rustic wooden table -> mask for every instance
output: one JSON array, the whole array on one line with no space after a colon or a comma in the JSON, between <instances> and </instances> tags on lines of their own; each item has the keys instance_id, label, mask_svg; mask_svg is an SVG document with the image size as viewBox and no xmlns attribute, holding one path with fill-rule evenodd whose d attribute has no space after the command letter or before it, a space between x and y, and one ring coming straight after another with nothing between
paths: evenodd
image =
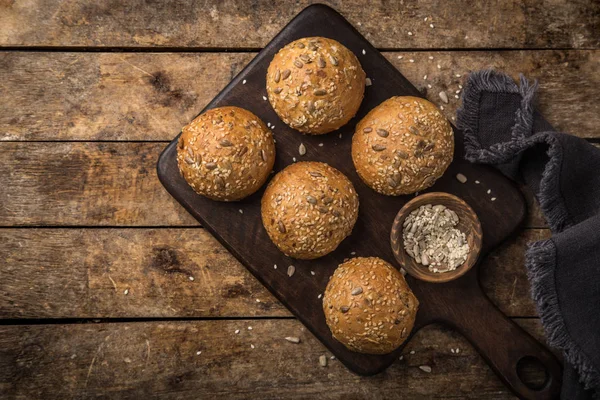
<instances>
[{"instance_id":1,"label":"rustic wooden table","mask_svg":"<svg viewBox=\"0 0 600 400\"><path fill-rule=\"evenodd\" d=\"M295 14L308 5L309 1L197 2L0 0L0 335L0 398L138 398L157 395L172 398L469 398L504 399L513 397L463 337L442 326L431 326L419 332L406 348L405 355L384 373L370 378L353 375L334 359L324 369L317 361L326 349L228 253L166 193L156 178L155 164L161 150ZM453 96L470 70L491 67L540 79L540 109L557 128L598 143L600 136L600 107L596 97L600 79L600 2L557 0L545 6L529 0L493 2L375 1L330 1L409 79L437 104L441 89L452 94L443 112L451 119L460 101ZM483 288L499 307L533 335L543 341L543 332L530 296L522 257L527 243L550 235L538 208L529 194L530 213L523 231L487 258L482 269ZM300 336L301 344L286 343L284 336ZM523 372L532 379L540 379L532 368ZM417 367L431 365L430 374Z\"/></svg>"}]
</instances>

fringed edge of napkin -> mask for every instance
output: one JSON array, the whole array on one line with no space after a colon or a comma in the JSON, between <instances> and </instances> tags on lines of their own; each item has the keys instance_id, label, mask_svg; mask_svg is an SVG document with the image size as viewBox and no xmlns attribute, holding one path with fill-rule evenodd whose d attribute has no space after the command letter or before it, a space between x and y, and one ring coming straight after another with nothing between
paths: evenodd
<instances>
[{"instance_id":1,"label":"fringed edge of napkin","mask_svg":"<svg viewBox=\"0 0 600 400\"><path fill-rule=\"evenodd\" d=\"M569 216L560 192L559 182L563 148L554 133L544 132L532 135L535 92L537 88L537 81L532 85L521 74L519 87L510 76L491 70L484 70L472 73L469 77L463 93L463 103L458 112L457 126L463 131L465 139L465 157L469 162L491 164L501 164L509 162L517 155L535 144L545 142L548 146L548 159L540 184L540 191L537 196L541 208L553 231L560 231L569 226ZM585 388L597 390L593 397L600 400L600 373L596 371L580 348L570 337L561 313L555 284L556 248L552 239L531 243L526 253L526 264L534 298L550 345L560 349L564 352L566 360L575 367ZM517 93L521 95L521 107L516 113L510 141L493 145L488 148L483 148L477 136L479 121L479 106L482 92L507 93Z\"/></svg>"}]
</instances>

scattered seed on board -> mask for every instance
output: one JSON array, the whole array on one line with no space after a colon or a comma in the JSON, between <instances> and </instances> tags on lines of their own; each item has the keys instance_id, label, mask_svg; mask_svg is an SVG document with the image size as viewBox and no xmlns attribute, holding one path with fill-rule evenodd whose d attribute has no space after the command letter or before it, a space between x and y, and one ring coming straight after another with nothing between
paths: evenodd
<instances>
[{"instance_id":1,"label":"scattered seed on board","mask_svg":"<svg viewBox=\"0 0 600 400\"><path fill-rule=\"evenodd\" d=\"M244 210L240 209L238 210L240 214L243 214L243 211Z\"/></svg>"},{"instance_id":2,"label":"scattered seed on board","mask_svg":"<svg viewBox=\"0 0 600 400\"><path fill-rule=\"evenodd\" d=\"M455 349L456 354L460 353L460 349L458 348Z\"/></svg>"},{"instance_id":3,"label":"scattered seed on board","mask_svg":"<svg viewBox=\"0 0 600 400\"><path fill-rule=\"evenodd\" d=\"M401 55L400 55L396 58L401 59L404 57Z\"/></svg>"},{"instance_id":4,"label":"scattered seed on board","mask_svg":"<svg viewBox=\"0 0 600 400\"><path fill-rule=\"evenodd\" d=\"M441 69L441 65L439 64L437 64L437 68L440 69Z\"/></svg>"},{"instance_id":5,"label":"scattered seed on board","mask_svg":"<svg viewBox=\"0 0 600 400\"><path fill-rule=\"evenodd\" d=\"M419 366L419 370L420 369L425 372L428 373L429 373L433 370L432 369L430 366L424 365L423 366Z\"/></svg>"},{"instance_id":6,"label":"scattered seed on board","mask_svg":"<svg viewBox=\"0 0 600 400\"><path fill-rule=\"evenodd\" d=\"M433 24L432 24L430 24L430 28L432 28L433 30L434 26Z\"/></svg>"},{"instance_id":7,"label":"scattered seed on board","mask_svg":"<svg viewBox=\"0 0 600 400\"><path fill-rule=\"evenodd\" d=\"M457 95L453 96L457 99L459 99L459 96Z\"/></svg>"},{"instance_id":8,"label":"scattered seed on board","mask_svg":"<svg viewBox=\"0 0 600 400\"><path fill-rule=\"evenodd\" d=\"M296 157L293 157L292 161L293 159L293 162L295 162L297 161Z\"/></svg>"},{"instance_id":9,"label":"scattered seed on board","mask_svg":"<svg viewBox=\"0 0 600 400\"><path fill-rule=\"evenodd\" d=\"M306 154L306 148L304 144L302 142L299 146L299 154L302 156Z\"/></svg>"},{"instance_id":10,"label":"scattered seed on board","mask_svg":"<svg viewBox=\"0 0 600 400\"><path fill-rule=\"evenodd\" d=\"M256 347L252 344L250 345L251 349L254 349Z\"/></svg>"},{"instance_id":11,"label":"scattered seed on board","mask_svg":"<svg viewBox=\"0 0 600 400\"><path fill-rule=\"evenodd\" d=\"M296 337L285 337L285 340L289 342L297 344L300 343L300 338Z\"/></svg>"},{"instance_id":12,"label":"scattered seed on board","mask_svg":"<svg viewBox=\"0 0 600 400\"><path fill-rule=\"evenodd\" d=\"M414 355L415 353L415 352L413 349L412 352L411 350L409 354Z\"/></svg>"},{"instance_id":13,"label":"scattered seed on board","mask_svg":"<svg viewBox=\"0 0 600 400\"><path fill-rule=\"evenodd\" d=\"M426 86L430 89L433 87L431 86L433 85L429 84Z\"/></svg>"},{"instance_id":14,"label":"scattered seed on board","mask_svg":"<svg viewBox=\"0 0 600 400\"><path fill-rule=\"evenodd\" d=\"M467 182L467 177L461 173L458 173L456 176L456 178L459 182L464 184L465 183Z\"/></svg>"},{"instance_id":15,"label":"scattered seed on board","mask_svg":"<svg viewBox=\"0 0 600 400\"><path fill-rule=\"evenodd\" d=\"M321 299L322 298L322 294L319 294L318 297L318 299Z\"/></svg>"},{"instance_id":16,"label":"scattered seed on board","mask_svg":"<svg viewBox=\"0 0 600 400\"><path fill-rule=\"evenodd\" d=\"M431 60L432 60L435 58L432 56L427 57Z\"/></svg>"},{"instance_id":17,"label":"scattered seed on board","mask_svg":"<svg viewBox=\"0 0 600 400\"><path fill-rule=\"evenodd\" d=\"M491 189L488 189L487 192L487 194L491 194Z\"/></svg>"},{"instance_id":18,"label":"scattered seed on board","mask_svg":"<svg viewBox=\"0 0 600 400\"><path fill-rule=\"evenodd\" d=\"M402 361L404 357L402 354L399 358L400 361Z\"/></svg>"},{"instance_id":19,"label":"scattered seed on board","mask_svg":"<svg viewBox=\"0 0 600 400\"><path fill-rule=\"evenodd\" d=\"M128 295L129 291L129 289L125 289L124 291L124 295Z\"/></svg>"},{"instance_id":20,"label":"scattered seed on board","mask_svg":"<svg viewBox=\"0 0 600 400\"><path fill-rule=\"evenodd\" d=\"M350 253L352 256L356 255L356 252L354 251Z\"/></svg>"},{"instance_id":21,"label":"scattered seed on board","mask_svg":"<svg viewBox=\"0 0 600 400\"><path fill-rule=\"evenodd\" d=\"M294 275L295 271L295 266L291 265L288 268L287 273L288 277L292 277Z\"/></svg>"},{"instance_id":22,"label":"scattered seed on board","mask_svg":"<svg viewBox=\"0 0 600 400\"><path fill-rule=\"evenodd\" d=\"M454 348L450 348L452 349L450 350L453 355L455 352Z\"/></svg>"},{"instance_id":23,"label":"scattered seed on board","mask_svg":"<svg viewBox=\"0 0 600 400\"><path fill-rule=\"evenodd\" d=\"M480 181L476 180L475 181L476 184L480 184Z\"/></svg>"},{"instance_id":24,"label":"scattered seed on board","mask_svg":"<svg viewBox=\"0 0 600 400\"><path fill-rule=\"evenodd\" d=\"M253 329L252 326L247 326L249 327L246 329L251 330Z\"/></svg>"},{"instance_id":25,"label":"scattered seed on board","mask_svg":"<svg viewBox=\"0 0 600 400\"><path fill-rule=\"evenodd\" d=\"M197 355L201 355L202 352L201 351L197 351L196 354Z\"/></svg>"},{"instance_id":26,"label":"scattered seed on board","mask_svg":"<svg viewBox=\"0 0 600 400\"><path fill-rule=\"evenodd\" d=\"M195 278L193 276L189 276L188 278L190 281L194 281Z\"/></svg>"},{"instance_id":27,"label":"scattered seed on board","mask_svg":"<svg viewBox=\"0 0 600 400\"><path fill-rule=\"evenodd\" d=\"M242 84L244 84L245 85L247 81L246 80L245 78L242 82Z\"/></svg>"},{"instance_id":28,"label":"scattered seed on board","mask_svg":"<svg viewBox=\"0 0 600 400\"><path fill-rule=\"evenodd\" d=\"M274 269L277 269L277 265L275 263L274 265Z\"/></svg>"},{"instance_id":29,"label":"scattered seed on board","mask_svg":"<svg viewBox=\"0 0 600 400\"><path fill-rule=\"evenodd\" d=\"M371 79L367 77L365 81L365 85L368 87L372 85L372 83Z\"/></svg>"},{"instance_id":30,"label":"scattered seed on board","mask_svg":"<svg viewBox=\"0 0 600 400\"><path fill-rule=\"evenodd\" d=\"M409 59L409 62L413 63L416 61L413 59Z\"/></svg>"},{"instance_id":31,"label":"scattered seed on board","mask_svg":"<svg viewBox=\"0 0 600 400\"><path fill-rule=\"evenodd\" d=\"M447 104L449 101L447 95L444 91L441 91L439 94L440 99L445 103Z\"/></svg>"},{"instance_id":32,"label":"scattered seed on board","mask_svg":"<svg viewBox=\"0 0 600 400\"><path fill-rule=\"evenodd\" d=\"M410 30L408 33L409 36L412 36L413 34Z\"/></svg>"},{"instance_id":33,"label":"scattered seed on board","mask_svg":"<svg viewBox=\"0 0 600 400\"><path fill-rule=\"evenodd\" d=\"M496 199L496 197L492 197L491 200L491 201L495 201Z\"/></svg>"},{"instance_id":34,"label":"scattered seed on board","mask_svg":"<svg viewBox=\"0 0 600 400\"><path fill-rule=\"evenodd\" d=\"M256 299L256 302L259 303L260 303L260 299Z\"/></svg>"},{"instance_id":35,"label":"scattered seed on board","mask_svg":"<svg viewBox=\"0 0 600 400\"><path fill-rule=\"evenodd\" d=\"M326 367L327 365L327 357L325 355L321 355L319 358L319 363L321 367Z\"/></svg>"},{"instance_id":36,"label":"scattered seed on board","mask_svg":"<svg viewBox=\"0 0 600 400\"><path fill-rule=\"evenodd\" d=\"M314 271L310 271L311 275L314 276L315 276L315 272Z\"/></svg>"},{"instance_id":37,"label":"scattered seed on board","mask_svg":"<svg viewBox=\"0 0 600 400\"><path fill-rule=\"evenodd\" d=\"M427 80L427 77L429 76L425 75L424 75L423 79L426 80Z\"/></svg>"},{"instance_id":38,"label":"scattered seed on board","mask_svg":"<svg viewBox=\"0 0 600 400\"><path fill-rule=\"evenodd\" d=\"M362 54L365 55L366 55L366 53L365 49L362 49Z\"/></svg>"},{"instance_id":39,"label":"scattered seed on board","mask_svg":"<svg viewBox=\"0 0 600 400\"><path fill-rule=\"evenodd\" d=\"M334 360L337 358L335 356L331 356L330 359L330 360Z\"/></svg>"},{"instance_id":40,"label":"scattered seed on board","mask_svg":"<svg viewBox=\"0 0 600 400\"><path fill-rule=\"evenodd\" d=\"M325 145L323 143L319 143L318 145L319 147L323 147Z\"/></svg>"},{"instance_id":41,"label":"scattered seed on board","mask_svg":"<svg viewBox=\"0 0 600 400\"><path fill-rule=\"evenodd\" d=\"M238 330L237 328L234 333L237 334L241 333L240 332L239 328Z\"/></svg>"},{"instance_id":42,"label":"scattered seed on board","mask_svg":"<svg viewBox=\"0 0 600 400\"><path fill-rule=\"evenodd\" d=\"M263 100L266 101L267 99L267 97L266 96L262 96Z\"/></svg>"}]
</instances>

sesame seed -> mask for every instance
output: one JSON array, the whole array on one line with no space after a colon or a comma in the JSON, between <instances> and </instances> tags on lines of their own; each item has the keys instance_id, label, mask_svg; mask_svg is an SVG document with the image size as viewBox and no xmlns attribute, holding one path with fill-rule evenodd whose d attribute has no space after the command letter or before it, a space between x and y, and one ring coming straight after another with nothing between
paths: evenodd
<instances>
[{"instance_id":1,"label":"sesame seed","mask_svg":"<svg viewBox=\"0 0 600 400\"><path fill-rule=\"evenodd\" d=\"M462 90L463 86L459 84L458 86L460 90L461 88Z\"/></svg>"},{"instance_id":2,"label":"sesame seed","mask_svg":"<svg viewBox=\"0 0 600 400\"><path fill-rule=\"evenodd\" d=\"M425 23L428 19L428 17L425 17L424 20Z\"/></svg>"},{"instance_id":3,"label":"sesame seed","mask_svg":"<svg viewBox=\"0 0 600 400\"><path fill-rule=\"evenodd\" d=\"M460 349L458 348L456 348L455 351L457 354L460 353Z\"/></svg>"},{"instance_id":4,"label":"sesame seed","mask_svg":"<svg viewBox=\"0 0 600 400\"><path fill-rule=\"evenodd\" d=\"M432 60L435 58L432 56L427 57L431 60Z\"/></svg>"},{"instance_id":5,"label":"sesame seed","mask_svg":"<svg viewBox=\"0 0 600 400\"><path fill-rule=\"evenodd\" d=\"M432 85L431 84L427 84L427 86L430 90L432 87Z\"/></svg>"},{"instance_id":6,"label":"sesame seed","mask_svg":"<svg viewBox=\"0 0 600 400\"><path fill-rule=\"evenodd\" d=\"M260 303L260 299L256 299L256 302L259 303Z\"/></svg>"},{"instance_id":7,"label":"sesame seed","mask_svg":"<svg viewBox=\"0 0 600 400\"><path fill-rule=\"evenodd\" d=\"M441 65L439 64L437 64L437 68L440 69L441 69Z\"/></svg>"},{"instance_id":8,"label":"sesame seed","mask_svg":"<svg viewBox=\"0 0 600 400\"><path fill-rule=\"evenodd\" d=\"M444 109L444 106L440 106L440 108L443 112Z\"/></svg>"},{"instance_id":9,"label":"sesame seed","mask_svg":"<svg viewBox=\"0 0 600 400\"><path fill-rule=\"evenodd\" d=\"M238 210L240 214L243 214L243 211L244 210L240 209Z\"/></svg>"},{"instance_id":10,"label":"sesame seed","mask_svg":"<svg viewBox=\"0 0 600 400\"><path fill-rule=\"evenodd\" d=\"M404 356L402 354L399 358L399 360L403 360Z\"/></svg>"},{"instance_id":11,"label":"sesame seed","mask_svg":"<svg viewBox=\"0 0 600 400\"><path fill-rule=\"evenodd\" d=\"M237 328L234 333L237 334L241 333L240 332L239 328L238 330Z\"/></svg>"},{"instance_id":12,"label":"sesame seed","mask_svg":"<svg viewBox=\"0 0 600 400\"><path fill-rule=\"evenodd\" d=\"M330 360L334 360L337 358L335 356L331 356L330 359Z\"/></svg>"},{"instance_id":13,"label":"sesame seed","mask_svg":"<svg viewBox=\"0 0 600 400\"><path fill-rule=\"evenodd\" d=\"M356 252L352 251L354 252L349 253L354 256L355 254L356 256Z\"/></svg>"},{"instance_id":14,"label":"sesame seed","mask_svg":"<svg viewBox=\"0 0 600 400\"><path fill-rule=\"evenodd\" d=\"M277 269L277 265L275 263L274 265L274 269Z\"/></svg>"},{"instance_id":15,"label":"sesame seed","mask_svg":"<svg viewBox=\"0 0 600 400\"><path fill-rule=\"evenodd\" d=\"M247 326L249 327L246 329L251 330L253 329L252 326Z\"/></svg>"},{"instance_id":16,"label":"sesame seed","mask_svg":"<svg viewBox=\"0 0 600 400\"><path fill-rule=\"evenodd\" d=\"M457 95L453 96L457 99L459 99L459 96Z\"/></svg>"},{"instance_id":17,"label":"sesame seed","mask_svg":"<svg viewBox=\"0 0 600 400\"><path fill-rule=\"evenodd\" d=\"M319 147L323 147L325 145L323 143L319 143L318 145Z\"/></svg>"},{"instance_id":18,"label":"sesame seed","mask_svg":"<svg viewBox=\"0 0 600 400\"><path fill-rule=\"evenodd\" d=\"M129 291L129 289L125 289L123 293L125 294L123 295L128 295Z\"/></svg>"},{"instance_id":19,"label":"sesame seed","mask_svg":"<svg viewBox=\"0 0 600 400\"><path fill-rule=\"evenodd\" d=\"M455 75L457 78L461 77L461 74L457 74Z\"/></svg>"},{"instance_id":20,"label":"sesame seed","mask_svg":"<svg viewBox=\"0 0 600 400\"><path fill-rule=\"evenodd\" d=\"M415 351L413 350L409 352L411 353L409 354L414 355L415 353Z\"/></svg>"},{"instance_id":21,"label":"sesame seed","mask_svg":"<svg viewBox=\"0 0 600 400\"><path fill-rule=\"evenodd\" d=\"M292 161L293 159L293 162L295 162L297 161L296 157L293 157Z\"/></svg>"},{"instance_id":22,"label":"sesame seed","mask_svg":"<svg viewBox=\"0 0 600 400\"><path fill-rule=\"evenodd\" d=\"M433 30L434 26L433 24L432 24L430 24L430 28L432 28Z\"/></svg>"},{"instance_id":23,"label":"sesame seed","mask_svg":"<svg viewBox=\"0 0 600 400\"><path fill-rule=\"evenodd\" d=\"M396 58L401 59L404 57L401 55L400 55Z\"/></svg>"},{"instance_id":24,"label":"sesame seed","mask_svg":"<svg viewBox=\"0 0 600 400\"><path fill-rule=\"evenodd\" d=\"M196 355L200 355L201 353L201 351L197 351L196 354Z\"/></svg>"},{"instance_id":25,"label":"sesame seed","mask_svg":"<svg viewBox=\"0 0 600 400\"><path fill-rule=\"evenodd\" d=\"M341 140L342 137L342 133L341 133L338 135Z\"/></svg>"},{"instance_id":26,"label":"sesame seed","mask_svg":"<svg viewBox=\"0 0 600 400\"><path fill-rule=\"evenodd\" d=\"M193 276L189 276L188 278L190 281L194 281L195 278Z\"/></svg>"},{"instance_id":27,"label":"sesame seed","mask_svg":"<svg viewBox=\"0 0 600 400\"><path fill-rule=\"evenodd\" d=\"M409 59L409 62L414 63L415 62L414 59Z\"/></svg>"},{"instance_id":28,"label":"sesame seed","mask_svg":"<svg viewBox=\"0 0 600 400\"><path fill-rule=\"evenodd\" d=\"M491 194L491 189L488 189L487 192L487 194Z\"/></svg>"},{"instance_id":29,"label":"sesame seed","mask_svg":"<svg viewBox=\"0 0 600 400\"><path fill-rule=\"evenodd\" d=\"M451 350L451 354L452 352L454 355L455 351L454 348L451 348L450 352Z\"/></svg>"},{"instance_id":30,"label":"sesame seed","mask_svg":"<svg viewBox=\"0 0 600 400\"><path fill-rule=\"evenodd\" d=\"M413 34L410 30L408 33L409 36L413 36Z\"/></svg>"},{"instance_id":31,"label":"sesame seed","mask_svg":"<svg viewBox=\"0 0 600 400\"><path fill-rule=\"evenodd\" d=\"M426 80L427 80L427 75L424 75L423 79Z\"/></svg>"},{"instance_id":32,"label":"sesame seed","mask_svg":"<svg viewBox=\"0 0 600 400\"><path fill-rule=\"evenodd\" d=\"M250 345L251 349L254 349L256 347L252 344Z\"/></svg>"},{"instance_id":33,"label":"sesame seed","mask_svg":"<svg viewBox=\"0 0 600 400\"><path fill-rule=\"evenodd\" d=\"M362 23L360 22L357 23L358 26L362 26Z\"/></svg>"},{"instance_id":34,"label":"sesame seed","mask_svg":"<svg viewBox=\"0 0 600 400\"><path fill-rule=\"evenodd\" d=\"M289 342L297 344L300 343L300 338L296 337L285 337L285 340Z\"/></svg>"},{"instance_id":35,"label":"sesame seed","mask_svg":"<svg viewBox=\"0 0 600 400\"><path fill-rule=\"evenodd\" d=\"M366 53L365 49L362 49L362 54L365 55L366 55Z\"/></svg>"},{"instance_id":36,"label":"sesame seed","mask_svg":"<svg viewBox=\"0 0 600 400\"><path fill-rule=\"evenodd\" d=\"M496 199L496 197L492 197L491 200L491 201L495 201Z\"/></svg>"},{"instance_id":37,"label":"sesame seed","mask_svg":"<svg viewBox=\"0 0 600 400\"><path fill-rule=\"evenodd\" d=\"M266 101L267 99L267 97L266 96L262 96L263 100Z\"/></svg>"},{"instance_id":38,"label":"sesame seed","mask_svg":"<svg viewBox=\"0 0 600 400\"><path fill-rule=\"evenodd\" d=\"M321 299L322 298L322 294L319 294L318 297L318 299Z\"/></svg>"},{"instance_id":39,"label":"sesame seed","mask_svg":"<svg viewBox=\"0 0 600 400\"><path fill-rule=\"evenodd\" d=\"M246 80L245 78L242 82L242 84L244 84L245 85L247 81Z\"/></svg>"},{"instance_id":40,"label":"sesame seed","mask_svg":"<svg viewBox=\"0 0 600 400\"><path fill-rule=\"evenodd\" d=\"M315 276L315 272L314 271L310 271L311 275Z\"/></svg>"},{"instance_id":41,"label":"sesame seed","mask_svg":"<svg viewBox=\"0 0 600 400\"><path fill-rule=\"evenodd\" d=\"M480 181L476 180L475 181L476 184L480 184Z\"/></svg>"}]
</instances>

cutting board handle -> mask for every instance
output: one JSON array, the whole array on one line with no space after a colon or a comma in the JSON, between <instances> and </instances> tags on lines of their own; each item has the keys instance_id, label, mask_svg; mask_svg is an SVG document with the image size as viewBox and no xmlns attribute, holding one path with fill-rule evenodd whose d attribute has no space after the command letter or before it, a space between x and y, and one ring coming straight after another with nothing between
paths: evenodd
<instances>
[{"instance_id":1,"label":"cutting board handle","mask_svg":"<svg viewBox=\"0 0 600 400\"><path fill-rule=\"evenodd\" d=\"M562 367L557 358L545 347L515 323L504 315L483 293L479 285L472 285L466 290L480 293L466 293L460 297L465 304L457 305L452 309L457 310L449 319L456 329L464 335L486 360L491 367L512 391L522 399L559 399L562 377ZM546 383L542 388L535 390L527 386L518 376L517 367L520 361L531 356L544 366L546 373ZM471 312L459 312L468 308Z\"/></svg>"}]
</instances>

